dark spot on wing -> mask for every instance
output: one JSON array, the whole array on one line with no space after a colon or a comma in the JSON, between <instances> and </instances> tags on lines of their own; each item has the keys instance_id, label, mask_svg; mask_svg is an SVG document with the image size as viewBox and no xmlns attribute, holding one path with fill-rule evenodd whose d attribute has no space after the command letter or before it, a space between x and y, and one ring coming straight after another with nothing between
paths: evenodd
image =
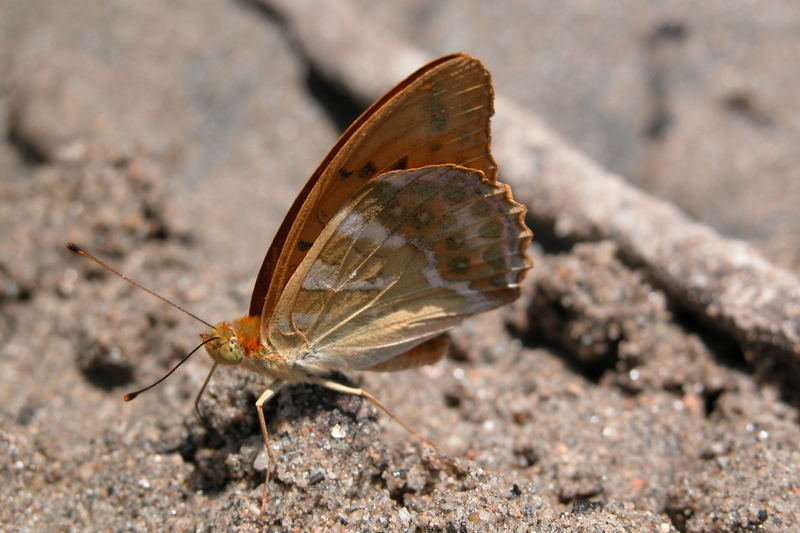
<instances>
[{"instance_id":1,"label":"dark spot on wing","mask_svg":"<svg viewBox=\"0 0 800 533\"><path fill-rule=\"evenodd\" d=\"M340 180L344 180L351 176L354 173L351 171L349 171L344 168L340 168L338 172Z\"/></svg>"},{"instance_id":2,"label":"dark spot on wing","mask_svg":"<svg viewBox=\"0 0 800 533\"><path fill-rule=\"evenodd\" d=\"M388 227L395 227L401 223L405 214L405 209L400 205L393 205L382 210L378 215L378 219Z\"/></svg>"},{"instance_id":3,"label":"dark spot on wing","mask_svg":"<svg viewBox=\"0 0 800 533\"><path fill-rule=\"evenodd\" d=\"M408 156L403 156L396 162L392 168L394 170L403 170L407 169L408 163Z\"/></svg>"},{"instance_id":4,"label":"dark spot on wing","mask_svg":"<svg viewBox=\"0 0 800 533\"><path fill-rule=\"evenodd\" d=\"M450 250L457 250L463 247L465 243L465 236L462 231L458 233L455 233L449 236L445 240L445 247Z\"/></svg>"},{"instance_id":5,"label":"dark spot on wing","mask_svg":"<svg viewBox=\"0 0 800 533\"><path fill-rule=\"evenodd\" d=\"M425 102L423 105L424 110L428 116L428 120L432 128L436 131L442 131L447 128L449 120L447 109L443 101L440 97L431 95Z\"/></svg>"},{"instance_id":6,"label":"dark spot on wing","mask_svg":"<svg viewBox=\"0 0 800 533\"><path fill-rule=\"evenodd\" d=\"M302 240L298 242L298 246L299 250L304 252L309 250L313 245L313 244L314 243Z\"/></svg>"},{"instance_id":7,"label":"dark spot on wing","mask_svg":"<svg viewBox=\"0 0 800 533\"><path fill-rule=\"evenodd\" d=\"M359 171L359 175L361 178L368 179L373 177L377 173L377 169L375 165L372 161L368 161Z\"/></svg>"},{"instance_id":8,"label":"dark spot on wing","mask_svg":"<svg viewBox=\"0 0 800 533\"><path fill-rule=\"evenodd\" d=\"M388 182L380 180L376 180L371 184L373 187L373 193L382 203L386 203L392 199L397 195L397 188L392 184Z\"/></svg>"},{"instance_id":9,"label":"dark spot on wing","mask_svg":"<svg viewBox=\"0 0 800 533\"><path fill-rule=\"evenodd\" d=\"M470 269L470 258L467 256L463 256L461 257L457 257L451 260L447 264L447 268L451 273L458 274L462 274L466 272Z\"/></svg>"},{"instance_id":10,"label":"dark spot on wing","mask_svg":"<svg viewBox=\"0 0 800 533\"><path fill-rule=\"evenodd\" d=\"M430 225L435 218L433 214L428 210L424 208L419 208L415 210L411 218L412 226L418 230L422 230Z\"/></svg>"},{"instance_id":11,"label":"dark spot on wing","mask_svg":"<svg viewBox=\"0 0 800 533\"><path fill-rule=\"evenodd\" d=\"M495 245L485 249L483 253L483 257L484 261L492 266L497 269L500 270L505 268L505 261L503 249L499 246Z\"/></svg>"}]
</instances>

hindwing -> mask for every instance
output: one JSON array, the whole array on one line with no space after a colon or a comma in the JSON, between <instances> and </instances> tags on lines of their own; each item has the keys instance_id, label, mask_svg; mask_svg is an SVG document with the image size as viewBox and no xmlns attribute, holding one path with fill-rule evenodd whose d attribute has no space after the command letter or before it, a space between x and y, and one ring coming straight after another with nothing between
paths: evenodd
<instances>
[{"instance_id":1,"label":"hindwing","mask_svg":"<svg viewBox=\"0 0 800 533\"><path fill-rule=\"evenodd\" d=\"M532 235L524 224L525 207L513 201L508 187L485 178L482 172L449 164L383 174L363 187L327 225L288 282L269 324L269 344L289 359L317 369L373 367L458 324L464 317L509 303L518 296L518 284L531 264L525 252Z\"/></svg>"}]
</instances>

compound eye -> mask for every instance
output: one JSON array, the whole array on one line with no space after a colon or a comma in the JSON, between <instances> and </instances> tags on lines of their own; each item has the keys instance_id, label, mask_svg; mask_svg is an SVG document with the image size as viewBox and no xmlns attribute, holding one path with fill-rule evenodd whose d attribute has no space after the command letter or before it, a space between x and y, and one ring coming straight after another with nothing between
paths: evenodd
<instances>
[{"instance_id":1,"label":"compound eye","mask_svg":"<svg viewBox=\"0 0 800 533\"><path fill-rule=\"evenodd\" d=\"M240 363L243 358L243 350L237 339L232 337L220 347L219 354L223 364L235 365Z\"/></svg>"}]
</instances>

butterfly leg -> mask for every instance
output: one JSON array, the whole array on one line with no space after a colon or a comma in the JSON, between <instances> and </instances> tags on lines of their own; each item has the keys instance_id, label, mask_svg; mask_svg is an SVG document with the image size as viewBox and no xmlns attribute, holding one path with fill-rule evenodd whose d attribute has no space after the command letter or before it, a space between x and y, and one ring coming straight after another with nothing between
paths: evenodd
<instances>
[{"instance_id":1,"label":"butterfly leg","mask_svg":"<svg viewBox=\"0 0 800 533\"><path fill-rule=\"evenodd\" d=\"M307 379L311 382L334 391L347 394L354 395L367 399L374 404L391 418L399 424L425 444L431 447L438 455L438 450L434 444L404 422L375 397L362 389L347 386L332 380L325 379L315 376L308 376Z\"/></svg>"},{"instance_id":2,"label":"butterfly leg","mask_svg":"<svg viewBox=\"0 0 800 533\"><path fill-rule=\"evenodd\" d=\"M257 409L265 449L267 453L269 464L265 471L265 478L261 505L259 515L259 519L263 517L265 512L269 492L270 470L276 464L269 444L269 436L266 422L263 410L263 405L281 389L285 384L283 381L277 380L270 384L258 399L255 404Z\"/></svg>"},{"instance_id":3,"label":"butterfly leg","mask_svg":"<svg viewBox=\"0 0 800 533\"><path fill-rule=\"evenodd\" d=\"M204 381L203 385L197 395L194 403L194 407L196 415L201 423L204 427L208 428L207 422L200 410L199 402L201 397L205 390L212 376L218 365L219 364L215 362L212 367Z\"/></svg>"}]
</instances>

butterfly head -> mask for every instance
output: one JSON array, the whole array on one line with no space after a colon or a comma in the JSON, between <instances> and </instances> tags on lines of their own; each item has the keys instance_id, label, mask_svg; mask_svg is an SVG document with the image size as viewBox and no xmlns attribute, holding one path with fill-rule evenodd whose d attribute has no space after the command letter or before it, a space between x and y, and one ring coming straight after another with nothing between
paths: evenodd
<instances>
[{"instance_id":1,"label":"butterfly head","mask_svg":"<svg viewBox=\"0 0 800 533\"><path fill-rule=\"evenodd\" d=\"M201 338L205 344L206 350L210 356L216 363L224 365L237 365L243 360L245 351L237 336L236 332L231 324L225 322L221 322L212 328L210 333L201 334Z\"/></svg>"}]
</instances>

